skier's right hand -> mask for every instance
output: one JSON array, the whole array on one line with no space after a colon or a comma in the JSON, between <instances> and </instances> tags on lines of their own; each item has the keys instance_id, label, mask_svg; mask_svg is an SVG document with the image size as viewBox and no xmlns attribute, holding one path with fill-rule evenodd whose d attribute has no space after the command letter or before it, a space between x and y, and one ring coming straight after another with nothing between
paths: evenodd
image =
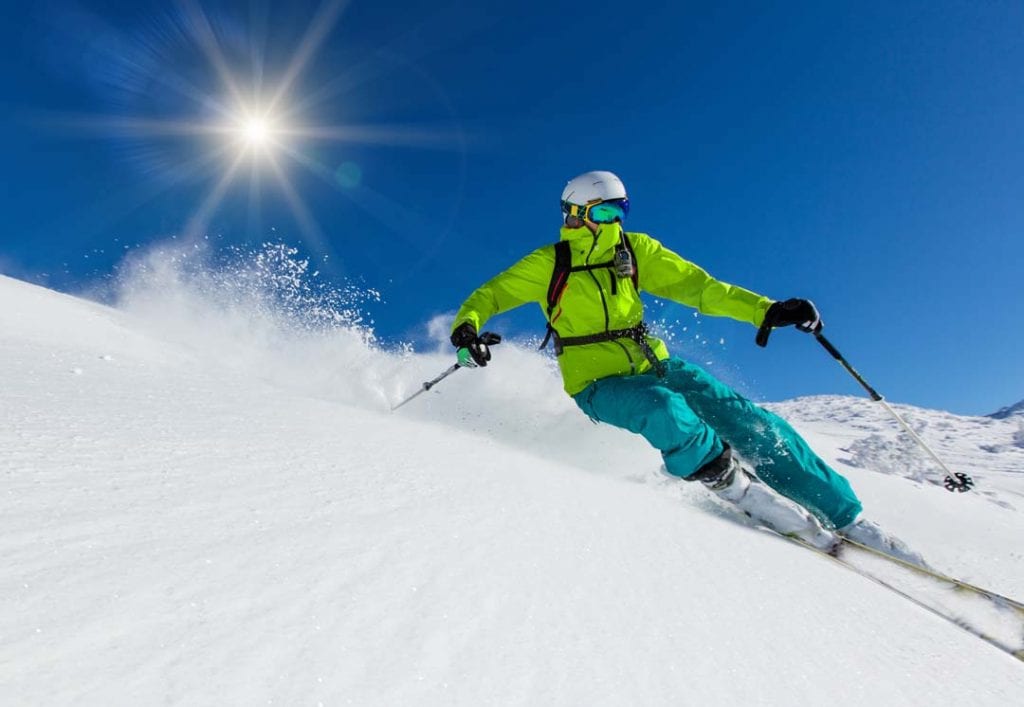
<instances>
[{"instance_id":1,"label":"skier's right hand","mask_svg":"<svg viewBox=\"0 0 1024 707\"><path fill-rule=\"evenodd\" d=\"M489 347L478 335L474 327L467 322L455 329L451 336L451 342L458 350L457 354L459 364L465 368L485 367L491 358Z\"/></svg>"}]
</instances>

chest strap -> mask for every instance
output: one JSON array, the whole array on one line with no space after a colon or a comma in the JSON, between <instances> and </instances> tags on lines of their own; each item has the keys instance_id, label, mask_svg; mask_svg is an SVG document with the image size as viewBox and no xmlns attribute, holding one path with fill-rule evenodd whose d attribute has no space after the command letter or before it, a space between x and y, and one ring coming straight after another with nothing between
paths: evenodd
<instances>
[{"instance_id":1,"label":"chest strap","mask_svg":"<svg viewBox=\"0 0 1024 707\"><path fill-rule=\"evenodd\" d=\"M550 333L554 341L556 356L562 355L565 347L600 343L622 339L629 339L637 343L646 358L651 364L659 377L664 377L665 373L664 363L657 358L647 340L648 329L645 322L641 322L635 326L625 329L611 330L594 334L571 337L563 337L551 328Z\"/></svg>"}]
</instances>

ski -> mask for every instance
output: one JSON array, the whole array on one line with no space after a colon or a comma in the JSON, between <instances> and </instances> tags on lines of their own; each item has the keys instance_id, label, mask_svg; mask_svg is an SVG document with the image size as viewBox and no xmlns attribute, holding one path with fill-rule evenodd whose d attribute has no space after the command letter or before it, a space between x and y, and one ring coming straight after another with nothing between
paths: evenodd
<instances>
[{"instance_id":1,"label":"ski","mask_svg":"<svg viewBox=\"0 0 1024 707\"><path fill-rule=\"evenodd\" d=\"M857 552L869 553L884 561L895 563L906 568L910 571L930 577L938 581L947 583L957 590L969 592L985 597L997 605L1004 606L1018 613L1024 620L1024 603L987 589L950 576L929 567L923 567L893 556L879 550L850 539L843 538L841 548L856 548Z\"/></svg>"},{"instance_id":2,"label":"ski","mask_svg":"<svg viewBox=\"0 0 1024 707\"><path fill-rule=\"evenodd\" d=\"M1018 659L1024 662L1024 603L995 592L952 577L932 569L918 566L856 542L844 538L838 547L830 553L811 546L798 538L781 535L769 530L772 534L827 558L833 562L888 590L930 613Z\"/></svg>"}]
</instances>

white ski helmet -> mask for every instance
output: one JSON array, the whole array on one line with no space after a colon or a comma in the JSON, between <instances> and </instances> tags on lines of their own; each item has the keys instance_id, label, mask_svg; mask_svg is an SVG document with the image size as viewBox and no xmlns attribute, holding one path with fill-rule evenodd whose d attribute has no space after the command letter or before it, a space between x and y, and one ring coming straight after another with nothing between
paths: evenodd
<instances>
[{"instance_id":1,"label":"white ski helmet","mask_svg":"<svg viewBox=\"0 0 1024 707\"><path fill-rule=\"evenodd\" d=\"M580 175L569 181L563 191L561 199L563 213L568 213L568 205L584 206L595 202L622 199L628 199L626 188L618 176L608 171L591 171Z\"/></svg>"}]
</instances>

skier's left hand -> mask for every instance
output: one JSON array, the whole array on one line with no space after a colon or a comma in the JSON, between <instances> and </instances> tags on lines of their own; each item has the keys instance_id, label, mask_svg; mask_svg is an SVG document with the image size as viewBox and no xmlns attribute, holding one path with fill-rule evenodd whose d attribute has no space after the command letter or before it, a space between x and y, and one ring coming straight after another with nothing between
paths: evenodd
<instances>
[{"instance_id":1,"label":"skier's left hand","mask_svg":"<svg viewBox=\"0 0 1024 707\"><path fill-rule=\"evenodd\" d=\"M822 327L821 317L816 307L810 300L796 298L792 298L781 302L774 302L766 312L763 326L773 328L794 325L801 331L810 333L819 331Z\"/></svg>"}]
</instances>

